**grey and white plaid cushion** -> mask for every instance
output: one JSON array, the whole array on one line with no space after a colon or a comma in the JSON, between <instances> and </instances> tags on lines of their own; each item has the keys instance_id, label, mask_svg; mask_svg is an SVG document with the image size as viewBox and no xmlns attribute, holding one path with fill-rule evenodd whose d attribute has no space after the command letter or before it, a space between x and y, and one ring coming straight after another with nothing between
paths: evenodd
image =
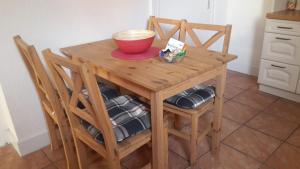
<instances>
[{"instance_id":1,"label":"grey and white plaid cushion","mask_svg":"<svg viewBox=\"0 0 300 169\"><path fill-rule=\"evenodd\" d=\"M167 103L171 104L180 108L189 109L193 109L210 100L214 98L215 96L215 88L216 87L212 86L199 85L192 88L186 90L178 94L167 99L166 100Z\"/></svg>"},{"instance_id":2,"label":"grey and white plaid cushion","mask_svg":"<svg viewBox=\"0 0 300 169\"><path fill-rule=\"evenodd\" d=\"M150 128L151 125L150 120L150 113L146 109L144 105L138 101L127 95L123 95L125 96L120 96L109 100L105 102L108 113L113 127L117 142L119 143L126 139L139 133L145 130ZM87 131L96 139L98 143L104 143L103 136L100 131L93 126L87 122L82 120L82 124Z\"/></svg>"},{"instance_id":3,"label":"grey and white plaid cushion","mask_svg":"<svg viewBox=\"0 0 300 169\"><path fill-rule=\"evenodd\" d=\"M109 100L117 97L121 95L120 94L118 90L114 88L113 88L101 83L98 83L98 85L100 89L102 97L104 101L105 102ZM87 89L83 89L82 92L85 97L88 98L88 91ZM79 108L83 109L86 107L79 101L77 105ZM69 90L70 94L72 93L71 90Z\"/></svg>"},{"instance_id":4,"label":"grey and white plaid cushion","mask_svg":"<svg viewBox=\"0 0 300 169\"><path fill-rule=\"evenodd\" d=\"M104 101L105 102L109 100L117 97L121 95L120 94L119 91L114 88L113 88L102 83L98 83L98 85L100 89L102 96L102 97ZM82 92L87 98L88 96L88 91L87 89L83 89Z\"/></svg>"}]
</instances>

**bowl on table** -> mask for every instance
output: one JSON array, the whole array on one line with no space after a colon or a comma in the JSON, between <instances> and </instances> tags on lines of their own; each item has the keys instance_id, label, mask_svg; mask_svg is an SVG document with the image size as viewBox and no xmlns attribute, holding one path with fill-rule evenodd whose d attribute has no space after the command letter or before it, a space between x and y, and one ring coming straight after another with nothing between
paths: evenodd
<instances>
[{"instance_id":1,"label":"bowl on table","mask_svg":"<svg viewBox=\"0 0 300 169\"><path fill-rule=\"evenodd\" d=\"M113 38L115 42L121 51L127 54L136 54L146 52L151 46L155 37L155 32L154 32L150 30L127 30L129 31L124 31L113 34Z\"/></svg>"}]
</instances>

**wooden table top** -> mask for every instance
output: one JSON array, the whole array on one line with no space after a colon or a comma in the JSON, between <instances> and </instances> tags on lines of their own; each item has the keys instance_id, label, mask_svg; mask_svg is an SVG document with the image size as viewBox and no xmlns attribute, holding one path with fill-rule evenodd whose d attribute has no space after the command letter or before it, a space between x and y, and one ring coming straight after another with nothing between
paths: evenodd
<instances>
[{"instance_id":1,"label":"wooden table top","mask_svg":"<svg viewBox=\"0 0 300 169\"><path fill-rule=\"evenodd\" d=\"M287 20L290 21L300 21L300 10L291 11L287 10L283 10L285 11L280 11L269 13L268 13L266 17L269 19Z\"/></svg>"},{"instance_id":2,"label":"wooden table top","mask_svg":"<svg viewBox=\"0 0 300 169\"><path fill-rule=\"evenodd\" d=\"M106 40L69 47L61 49L61 52L68 56L74 57L78 57L80 60L92 63L108 72L147 88L154 91L158 91L172 86L196 76L200 75L237 58L237 56L231 55L222 56L221 53L204 50L200 49L190 48L186 57L179 63L172 64L163 62L158 57L140 61L128 61L115 58L111 56L111 52L117 47L111 38ZM162 48L166 45L160 41L154 41L153 46Z\"/></svg>"}]
</instances>

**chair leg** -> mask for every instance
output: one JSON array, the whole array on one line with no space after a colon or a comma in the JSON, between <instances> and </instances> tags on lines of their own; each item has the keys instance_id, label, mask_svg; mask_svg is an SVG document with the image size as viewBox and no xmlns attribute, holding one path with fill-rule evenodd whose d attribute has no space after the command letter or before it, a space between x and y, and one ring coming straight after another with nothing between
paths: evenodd
<instances>
[{"instance_id":1,"label":"chair leg","mask_svg":"<svg viewBox=\"0 0 300 169\"><path fill-rule=\"evenodd\" d=\"M56 128L56 124L53 120L48 113L44 113L45 115L45 117L49 133L51 148L52 150L56 150L59 149L60 142L57 134Z\"/></svg>"},{"instance_id":2,"label":"chair leg","mask_svg":"<svg viewBox=\"0 0 300 169\"><path fill-rule=\"evenodd\" d=\"M168 137L168 128L166 125L164 128L164 145L165 149L164 154L165 161L164 159L165 163L165 167L163 168L168 169L168 140L169 142Z\"/></svg>"},{"instance_id":3,"label":"chair leg","mask_svg":"<svg viewBox=\"0 0 300 169\"><path fill-rule=\"evenodd\" d=\"M174 128L177 130L181 130L182 128L182 121L181 117L175 114L174 117Z\"/></svg>"},{"instance_id":4,"label":"chair leg","mask_svg":"<svg viewBox=\"0 0 300 169\"><path fill-rule=\"evenodd\" d=\"M195 164L197 156L197 146L198 130L198 116L194 115L192 117L192 126L191 124L192 129L191 133L190 148L190 165L191 165Z\"/></svg>"},{"instance_id":5,"label":"chair leg","mask_svg":"<svg viewBox=\"0 0 300 169\"><path fill-rule=\"evenodd\" d=\"M111 158L107 161L109 162L110 169L121 169L121 164L120 159L112 158Z\"/></svg>"},{"instance_id":6,"label":"chair leg","mask_svg":"<svg viewBox=\"0 0 300 169\"><path fill-rule=\"evenodd\" d=\"M79 139L75 137L74 136L74 141L77 153L78 162L79 166L80 169L86 169L88 168L87 157L86 147L84 143Z\"/></svg>"},{"instance_id":7,"label":"chair leg","mask_svg":"<svg viewBox=\"0 0 300 169\"><path fill-rule=\"evenodd\" d=\"M66 159L67 165L67 169L78 169L78 165L77 161L76 154L74 147L75 147L72 141L71 134L70 136L66 135L69 133L67 132L71 132L69 127L67 126L63 126L59 125L59 129L63 145Z\"/></svg>"}]
</instances>

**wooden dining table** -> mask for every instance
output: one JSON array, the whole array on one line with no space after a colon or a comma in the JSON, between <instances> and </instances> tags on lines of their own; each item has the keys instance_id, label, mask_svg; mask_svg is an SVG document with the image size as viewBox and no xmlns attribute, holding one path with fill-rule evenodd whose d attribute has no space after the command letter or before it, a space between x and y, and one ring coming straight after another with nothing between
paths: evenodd
<instances>
[{"instance_id":1,"label":"wooden dining table","mask_svg":"<svg viewBox=\"0 0 300 169\"><path fill-rule=\"evenodd\" d=\"M164 125L163 114L163 104L164 100L196 85L203 83L212 79L216 79L216 88L215 107L213 115L212 140L212 152L218 152L220 145L220 141L222 117L223 105L224 100L223 97L225 88L227 67L227 63L237 58L235 55L222 55L221 53L193 47L188 48L187 56L182 59L179 63L170 64L163 61L158 57L137 61L131 61L114 58L111 54L117 47L112 39L104 40L60 49L62 53L74 59L95 64L97 74L102 78L145 98L149 99L151 104L152 142L152 169L163 169L167 163L164 158L164 142L163 129ZM165 47L166 43L155 39L153 46L161 48Z\"/></svg>"}]
</instances>

